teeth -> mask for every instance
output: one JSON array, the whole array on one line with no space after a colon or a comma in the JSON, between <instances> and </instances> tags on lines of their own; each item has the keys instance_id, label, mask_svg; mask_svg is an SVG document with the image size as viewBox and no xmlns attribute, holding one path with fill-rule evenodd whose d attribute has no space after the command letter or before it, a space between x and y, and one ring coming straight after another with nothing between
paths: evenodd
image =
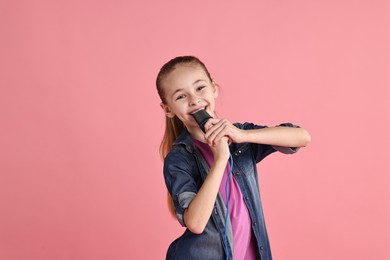
<instances>
[{"instance_id":1,"label":"teeth","mask_svg":"<svg viewBox=\"0 0 390 260\"><path fill-rule=\"evenodd\" d=\"M193 114L201 110L204 110L205 108L206 107L201 107L203 108L200 108L192 112L191 114Z\"/></svg>"}]
</instances>

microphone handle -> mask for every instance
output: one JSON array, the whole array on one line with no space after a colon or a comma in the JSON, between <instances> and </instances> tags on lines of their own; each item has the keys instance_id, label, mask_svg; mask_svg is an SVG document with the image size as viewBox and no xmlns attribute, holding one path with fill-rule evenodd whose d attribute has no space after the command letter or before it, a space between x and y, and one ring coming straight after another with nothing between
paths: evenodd
<instances>
[{"instance_id":1,"label":"microphone handle","mask_svg":"<svg viewBox=\"0 0 390 260\"><path fill-rule=\"evenodd\" d=\"M205 132L205 130L204 126L209 119L212 118L206 111L202 109L193 114L193 116L196 121L203 132Z\"/></svg>"}]
</instances>

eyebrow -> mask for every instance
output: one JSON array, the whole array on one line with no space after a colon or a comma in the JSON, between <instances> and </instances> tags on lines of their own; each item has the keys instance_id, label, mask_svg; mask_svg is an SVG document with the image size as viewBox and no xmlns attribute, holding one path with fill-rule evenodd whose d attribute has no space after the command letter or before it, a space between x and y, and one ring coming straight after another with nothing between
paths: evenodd
<instances>
[{"instance_id":1,"label":"eyebrow","mask_svg":"<svg viewBox=\"0 0 390 260\"><path fill-rule=\"evenodd\" d=\"M205 81L207 80L200 79L196 80L193 84L194 85L202 81L203 81L207 82Z\"/></svg>"},{"instance_id":2,"label":"eyebrow","mask_svg":"<svg viewBox=\"0 0 390 260\"><path fill-rule=\"evenodd\" d=\"M172 93L171 97L172 96L173 97L176 93L181 91L185 89L183 88L181 88L176 90ZM202 81L206 82L206 80L200 79L196 80L195 83L194 81L192 85L194 85Z\"/></svg>"}]
</instances>

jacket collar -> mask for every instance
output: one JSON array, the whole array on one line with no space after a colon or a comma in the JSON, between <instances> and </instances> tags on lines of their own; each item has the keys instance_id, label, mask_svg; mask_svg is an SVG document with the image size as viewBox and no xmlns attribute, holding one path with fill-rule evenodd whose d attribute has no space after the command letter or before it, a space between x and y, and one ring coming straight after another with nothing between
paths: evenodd
<instances>
[{"instance_id":1,"label":"jacket collar","mask_svg":"<svg viewBox=\"0 0 390 260\"><path fill-rule=\"evenodd\" d=\"M180 145L184 145L185 147L188 152L193 153L195 148L194 142L193 141L187 129L185 128L184 128L177 139L174 141L173 146Z\"/></svg>"}]
</instances>

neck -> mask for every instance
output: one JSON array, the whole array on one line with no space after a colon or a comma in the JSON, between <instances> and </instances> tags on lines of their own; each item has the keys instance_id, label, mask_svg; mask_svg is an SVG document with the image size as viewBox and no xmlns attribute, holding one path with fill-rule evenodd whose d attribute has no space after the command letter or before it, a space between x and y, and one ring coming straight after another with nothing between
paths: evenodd
<instances>
[{"instance_id":1,"label":"neck","mask_svg":"<svg viewBox=\"0 0 390 260\"><path fill-rule=\"evenodd\" d=\"M205 143L204 137L204 133L200 128L196 126L197 127L187 128L187 129L191 137L195 139L200 141L201 142Z\"/></svg>"}]
</instances>

